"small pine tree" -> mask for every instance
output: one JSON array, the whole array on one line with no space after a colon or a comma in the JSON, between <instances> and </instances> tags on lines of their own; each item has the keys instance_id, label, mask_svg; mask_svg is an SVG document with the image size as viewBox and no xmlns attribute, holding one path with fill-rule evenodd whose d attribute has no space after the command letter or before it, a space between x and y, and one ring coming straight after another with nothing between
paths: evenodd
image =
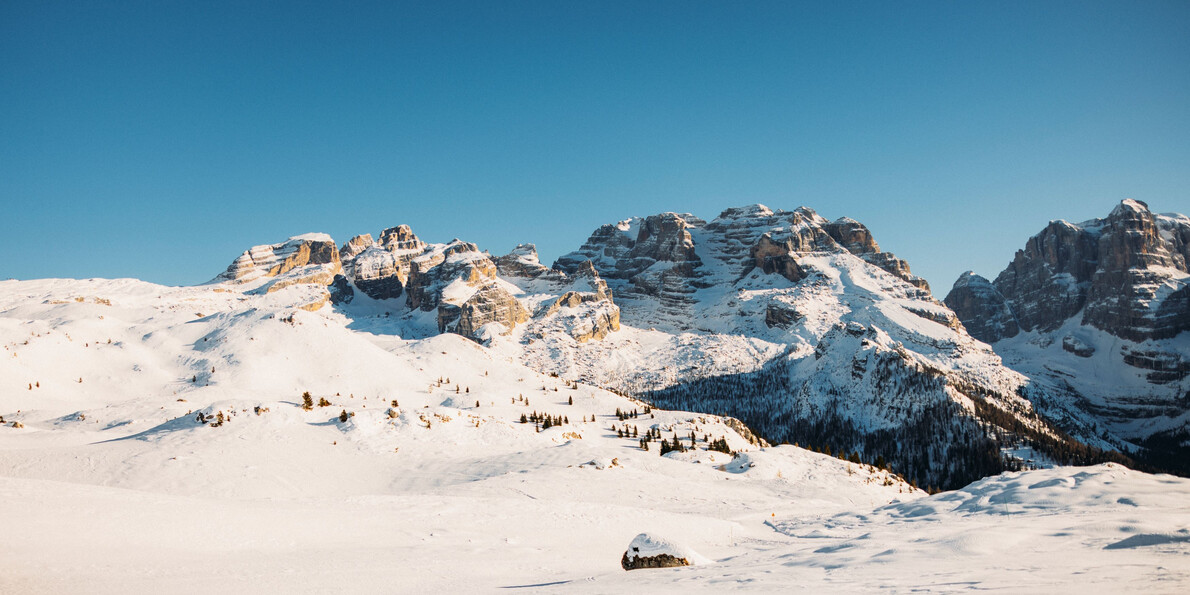
<instances>
[{"instance_id":1,"label":"small pine tree","mask_svg":"<svg viewBox=\"0 0 1190 595\"><path fill-rule=\"evenodd\" d=\"M569 405L573 405L574 403L573 396L572 396L568 398L568 403Z\"/></svg>"},{"instance_id":2,"label":"small pine tree","mask_svg":"<svg viewBox=\"0 0 1190 595\"><path fill-rule=\"evenodd\" d=\"M345 423L348 419L348 414L345 409L343 410L342 410L339 416L339 420L341 423Z\"/></svg>"},{"instance_id":3,"label":"small pine tree","mask_svg":"<svg viewBox=\"0 0 1190 595\"><path fill-rule=\"evenodd\" d=\"M314 403L311 394L307 391L302 394L303 403L301 409L308 411L312 410Z\"/></svg>"},{"instance_id":4,"label":"small pine tree","mask_svg":"<svg viewBox=\"0 0 1190 595\"><path fill-rule=\"evenodd\" d=\"M528 420L525 414L523 412L520 417L520 423L524 424L528 422Z\"/></svg>"},{"instance_id":5,"label":"small pine tree","mask_svg":"<svg viewBox=\"0 0 1190 595\"><path fill-rule=\"evenodd\" d=\"M319 407L325 407L333 405L325 398L320 398L318 404Z\"/></svg>"}]
</instances>

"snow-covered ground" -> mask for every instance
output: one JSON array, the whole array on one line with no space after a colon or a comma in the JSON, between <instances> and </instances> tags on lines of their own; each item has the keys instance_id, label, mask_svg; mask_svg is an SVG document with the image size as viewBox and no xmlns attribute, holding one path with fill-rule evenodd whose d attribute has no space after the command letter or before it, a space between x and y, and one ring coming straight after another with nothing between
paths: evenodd
<instances>
[{"instance_id":1,"label":"snow-covered ground","mask_svg":"<svg viewBox=\"0 0 1190 595\"><path fill-rule=\"evenodd\" d=\"M384 331L389 317L363 300L350 318L331 308L303 311L315 288L297 285L263 295L216 287L168 288L130 280L0 281L0 529L0 593L282 592L500 592L515 587L544 592L702 591L949 591L996 588L1012 591L1184 591L1190 583L1190 481L1109 467L1051 469L990 478L962 490L929 497L885 472L790 446L759 448L712 415L646 410L632 399L531 371L516 356L451 335L414 339ZM619 559L640 533L661 536L708 559L695 567L624 572ZM642 451L639 438L654 429L697 449L660 456L658 439ZM519 419L538 412L566 422L544 430ZM709 451L704 439L721 437L739 456ZM302 409L305 390L315 406Z\"/></svg>"}]
</instances>

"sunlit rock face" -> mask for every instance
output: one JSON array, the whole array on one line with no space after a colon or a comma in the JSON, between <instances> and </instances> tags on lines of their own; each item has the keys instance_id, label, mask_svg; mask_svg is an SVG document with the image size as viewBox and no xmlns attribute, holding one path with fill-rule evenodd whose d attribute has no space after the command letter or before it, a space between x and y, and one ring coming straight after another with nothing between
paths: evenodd
<instances>
[{"instance_id":1,"label":"sunlit rock face","mask_svg":"<svg viewBox=\"0 0 1190 595\"><path fill-rule=\"evenodd\" d=\"M218 283L246 284L263 282L264 291L275 291L293 284L308 284L329 285L337 274L342 273L339 252L333 240L325 234L308 234L294 237L282 243L254 246L237 257L229 267L211 282Z\"/></svg>"}]
</instances>

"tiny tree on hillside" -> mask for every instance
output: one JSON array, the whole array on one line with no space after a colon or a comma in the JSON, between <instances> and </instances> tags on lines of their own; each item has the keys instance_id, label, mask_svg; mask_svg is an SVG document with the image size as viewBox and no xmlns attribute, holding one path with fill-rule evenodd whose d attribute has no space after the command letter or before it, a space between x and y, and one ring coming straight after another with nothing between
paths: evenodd
<instances>
[{"instance_id":1,"label":"tiny tree on hillside","mask_svg":"<svg viewBox=\"0 0 1190 595\"><path fill-rule=\"evenodd\" d=\"M312 395L307 391L303 393L302 398L303 400L302 409L307 411L312 410L314 405Z\"/></svg>"},{"instance_id":2,"label":"tiny tree on hillside","mask_svg":"<svg viewBox=\"0 0 1190 595\"><path fill-rule=\"evenodd\" d=\"M342 410L339 416L339 420L341 423L345 423L348 419L348 414L345 409L343 410Z\"/></svg>"}]
</instances>

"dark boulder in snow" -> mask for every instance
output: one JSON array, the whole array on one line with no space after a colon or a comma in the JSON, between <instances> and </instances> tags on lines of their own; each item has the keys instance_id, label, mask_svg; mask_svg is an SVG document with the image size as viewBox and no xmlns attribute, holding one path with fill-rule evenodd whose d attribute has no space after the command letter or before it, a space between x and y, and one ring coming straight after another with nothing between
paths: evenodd
<instances>
[{"instance_id":1,"label":"dark boulder in snow","mask_svg":"<svg viewBox=\"0 0 1190 595\"><path fill-rule=\"evenodd\" d=\"M622 557L621 564L625 570L633 570L647 568L662 568L684 566L705 563L707 560L689 548L659 536L642 533L635 537Z\"/></svg>"}]
</instances>

